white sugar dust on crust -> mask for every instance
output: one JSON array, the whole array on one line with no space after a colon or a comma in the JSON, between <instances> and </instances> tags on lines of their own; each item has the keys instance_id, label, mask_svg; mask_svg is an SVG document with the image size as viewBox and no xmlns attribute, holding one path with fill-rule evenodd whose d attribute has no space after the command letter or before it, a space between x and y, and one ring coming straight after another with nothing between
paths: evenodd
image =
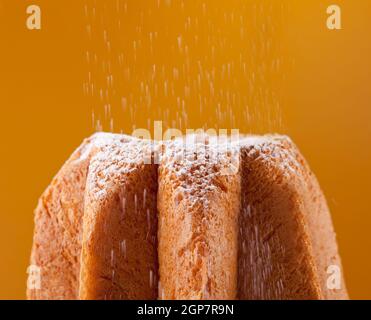
<instances>
[{"instance_id":1,"label":"white sugar dust on crust","mask_svg":"<svg viewBox=\"0 0 371 320\"><path fill-rule=\"evenodd\" d=\"M94 185L95 194L98 198L105 196L107 191L113 186L118 177L133 170L139 165L156 162L162 166L170 174L174 174L180 182L178 189L180 198L189 198L193 203L203 198L207 199L206 195L217 187L214 182L222 175L237 174L239 169L240 152L246 152L251 157L281 169L288 178L292 174L300 174L302 165L298 162L296 152L291 148L283 147L287 144L292 145L292 140L288 136L274 135L255 136L251 135L242 135L237 140L227 136L223 137L204 135L189 135L172 140L159 142L135 138L127 135L100 132L93 135L80 151L79 161L83 160L93 153L89 168L90 175L87 183Z\"/></svg>"},{"instance_id":2,"label":"white sugar dust on crust","mask_svg":"<svg viewBox=\"0 0 371 320\"><path fill-rule=\"evenodd\" d=\"M299 175L302 171L302 164L298 161L299 155L297 147L293 148L294 144L288 136L282 135L265 135L263 136L247 136L240 140L240 144L241 152L246 152L251 157L255 157L257 160L265 162L274 168L278 168L287 178L292 174Z\"/></svg>"},{"instance_id":3,"label":"white sugar dust on crust","mask_svg":"<svg viewBox=\"0 0 371 320\"><path fill-rule=\"evenodd\" d=\"M89 174L87 183L97 198L104 198L109 190L113 188L121 177L134 170L139 166L144 165L151 159L151 154L154 142L147 140L143 140L124 135L112 134L107 135L101 133L96 135L97 138L94 143L95 147L99 149L96 154L92 157L89 168Z\"/></svg>"}]
</instances>

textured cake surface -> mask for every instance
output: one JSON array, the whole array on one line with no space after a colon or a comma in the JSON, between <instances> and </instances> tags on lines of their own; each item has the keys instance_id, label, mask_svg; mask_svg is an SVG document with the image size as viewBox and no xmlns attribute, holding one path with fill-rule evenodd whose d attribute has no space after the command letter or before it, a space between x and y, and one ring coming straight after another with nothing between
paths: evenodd
<instances>
[{"instance_id":1,"label":"textured cake surface","mask_svg":"<svg viewBox=\"0 0 371 320\"><path fill-rule=\"evenodd\" d=\"M342 270L330 214L325 199L316 179L301 154L289 138L280 136L263 138L259 143L251 144L247 138L241 147L241 178L242 182L241 201L241 211L239 223L239 298L244 299L347 299L344 278L341 278L341 289L334 290L327 287L328 267L335 266Z\"/></svg>"},{"instance_id":2,"label":"textured cake surface","mask_svg":"<svg viewBox=\"0 0 371 320\"><path fill-rule=\"evenodd\" d=\"M31 261L31 265L40 269L41 289L28 288L27 296L31 299L76 299L78 295L82 230L82 222L84 211L84 197L87 173L91 157L103 142L99 133L83 142L61 169L39 200L35 213L35 228Z\"/></svg>"},{"instance_id":3,"label":"textured cake surface","mask_svg":"<svg viewBox=\"0 0 371 320\"><path fill-rule=\"evenodd\" d=\"M347 295L331 217L323 194L315 177L295 145L286 136L246 136L227 144L211 136L191 136L161 143L157 143L121 135L99 133L84 141L65 164L41 197L35 212L35 228L31 264L41 269L41 288L28 288L28 299L346 299ZM329 269L332 265L341 271L341 288L328 287Z\"/></svg>"},{"instance_id":4,"label":"textured cake surface","mask_svg":"<svg viewBox=\"0 0 371 320\"><path fill-rule=\"evenodd\" d=\"M83 233L83 242L80 290L80 299L156 299L158 294L157 287L157 209L156 203L157 183L157 166L144 163L143 151L151 146L148 142L124 139L115 143L106 146L92 159L87 180Z\"/></svg>"},{"instance_id":5,"label":"textured cake surface","mask_svg":"<svg viewBox=\"0 0 371 320\"><path fill-rule=\"evenodd\" d=\"M159 170L159 194L158 198L159 218L160 299L232 299L236 298L237 274L237 225L239 209L240 178L238 171L227 175L222 175L221 158L225 154L219 154L214 142L207 140L185 149L183 143L176 141L167 145L165 155Z\"/></svg>"}]
</instances>

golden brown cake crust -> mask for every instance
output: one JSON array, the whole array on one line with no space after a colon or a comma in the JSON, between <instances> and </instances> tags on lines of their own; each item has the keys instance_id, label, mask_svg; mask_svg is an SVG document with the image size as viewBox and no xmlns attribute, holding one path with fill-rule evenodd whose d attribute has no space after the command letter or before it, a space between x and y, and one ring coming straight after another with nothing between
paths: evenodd
<instances>
[{"instance_id":1,"label":"golden brown cake crust","mask_svg":"<svg viewBox=\"0 0 371 320\"><path fill-rule=\"evenodd\" d=\"M77 149L55 177L41 197L35 212L35 224L33 244L30 264L40 270L41 289L28 288L27 293L28 299L76 299L78 294L78 284L80 264L81 238L81 223L84 210L83 208L86 177L91 156L94 152L94 142L97 136L95 135L85 140L81 146Z\"/></svg>"},{"instance_id":2,"label":"golden brown cake crust","mask_svg":"<svg viewBox=\"0 0 371 320\"><path fill-rule=\"evenodd\" d=\"M153 164L144 164L143 151L151 146L147 143L132 139L128 141L123 140L105 147L95 155L91 162L87 183L84 220L80 291L79 298L92 300L101 299L157 299L157 287L158 271L157 254L157 207L156 203L157 187L157 166Z\"/></svg>"},{"instance_id":3,"label":"golden brown cake crust","mask_svg":"<svg viewBox=\"0 0 371 320\"><path fill-rule=\"evenodd\" d=\"M241 170L242 188L239 242L239 298L244 299L347 299L345 284L342 277L342 288L338 290L328 290L327 285L328 274L326 272L329 265L337 265L341 270L341 265L330 215L322 192L314 176L299 151L289 138L280 136L264 137L258 142L251 143L247 140L241 151Z\"/></svg>"},{"instance_id":4,"label":"golden brown cake crust","mask_svg":"<svg viewBox=\"0 0 371 320\"><path fill-rule=\"evenodd\" d=\"M80 293L80 286L83 290L90 285L95 285L94 280L86 284L80 282L80 274L82 269L91 271L90 280L97 274L90 264L81 258L83 231L83 218L89 210L86 210L84 204L87 190L91 196L91 189L89 183L86 191L87 176L91 166L91 160L95 154L102 154L102 149L119 146L124 147L123 143L135 139L122 135L117 135L105 133L97 133L83 143L65 164L41 197L38 206L35 211L35 224L34 239L31 257L31 265L38 268L41 272L41 289L27 289L27 295L29 299L79 299L86 291ZM132 188L134 180L138 182L144 180L149 185L148 189L147 202L145 209L150 208L156 208L155 198L157 193L157 168L151 167L140 167L135 163L136 171L131 172L130 179L126 183ZM157 294L157 257L147 245L138 256L132 255L141 264L148 260L147 255L151 250L153 259L153 275L148 271L148 281L143 280L143 283L152 283L151 293L138 291L130 296L150 298ZM99 209L110 225L114 225L114 214L103 205ZM148 236L154 244L155 236L151 238L152 233L156 235L157 228L156 223L156 215L151 211L149 215L152 226L152 230ZM138 189L129 191L128 204L129 210L133 206L130 198L143 186L138 184ZM97 219L94 224L98 235L104 221ZM131 234L128 235L130 241L134 239L133 234L138 227L132 225ZM97 289L94 298L104 298ZM125 228L119 230L111 229L119 236ZM101 253L98 249L92 252L93 257ZM114 207L114 199L106 198L113 201L108 205ZM120 295L112 295L112 298L120 298ZM112 159L112 155L107 155L107 160ZM128 249L132 254L135 247ZM139 240L137 245L144 245Z\"/></svg>"},{"instance_id":5,"label":"golden brown cake crust","mask_svg":"<svg viewBox=\"0 0 371 320\"><path fill-rule=\"evenodd\" d=\"M181 142L168 143L164 158L159 168L159 190L158 197L159 219L159 254L160 270L159 299L235 299L237 282L237 220L239 209L239 201L240 179L238 172L230 175L222 175L220 162L212 160L215 152L215 147L211 142L201 146L205 150L197 149L197 158L192 158L197 147L185 149Z\"/></svg>"},{"instance_id":6,"label":"golden brown cake crust","mask_svg":"<svg viewBox=\"0 0 371 320\"><path fill-rule=\"evenodd\" d=\"M316 179L301 154L289 138L282 136L244 137L235 147L240 151L238 164L233 172L225 172L225 163L215 156L215 141L210 137L195 145L197 149L186 148L177 140L163 144L165 153L160 165L143 163L152 155L152 143L125 136L100 133L88 138L65 164L40 199L35 214L35 228L31 264L41 269L41 289L28 289L28 299L157 299L323 299L347 299L347 291L341 274L341 289L328 288L328 266L334 266L342 270L330 214L323 194Z\"/></svg>"}]
</instances>

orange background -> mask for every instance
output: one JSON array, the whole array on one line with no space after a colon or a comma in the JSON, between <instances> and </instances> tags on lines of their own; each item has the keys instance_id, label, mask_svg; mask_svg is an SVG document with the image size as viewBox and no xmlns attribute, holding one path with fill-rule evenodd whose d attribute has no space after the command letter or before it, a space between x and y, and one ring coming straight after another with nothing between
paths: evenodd
<instances>
[{"instance_id":1,"label":"orange background","mask_svg":"<svg viewBox=\"0 0 371 320\"><path fill-rule=\"evenodd\" d=\"M0 0L0 58L1 158L2 178L0 182L0 299L25 299L26 274L33 233L33 210L41 193L69 155L82 140L101 126L105 130L130 133L134 127L146 127L155 120L164 120L164 127L191 128L238 128L243 132L267 133L276 132L290 135L299 146L317 175L331 208L351 299L371 299L370 211L371 151L370 103L371 99L371 6L368 0L336 1L342 8L343 30L331 31L326 28L326 9L333 1L317 0L256 1L242 0L179 1L171 0L149 1L99 0L38 0L28 1ZM26 28L26 6L37 3L42 8L42 31L31 31Z\"/></svg>"}]
</instances>

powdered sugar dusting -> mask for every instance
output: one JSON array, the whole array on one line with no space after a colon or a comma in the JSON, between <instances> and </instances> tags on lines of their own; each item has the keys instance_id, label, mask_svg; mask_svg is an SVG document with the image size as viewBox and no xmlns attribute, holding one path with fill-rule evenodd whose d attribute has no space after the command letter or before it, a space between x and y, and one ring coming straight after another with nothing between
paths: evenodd
<instances>
[{"instance_id":1,"label":"powdered sugar dusting","mask_svg":"<svg viewBox=\"0 0 371 320\"><path fill-rule=\"evenodd\" d=\"M247 136L240 140L240 144L241 152L246 152L248 156L256 161L262 161L273 168L277 168L285 177L289 177L293 174L300 175L302 171L302 164L298 160L298 152L296 148L292 148L294 145L290 138L286 136L276 135L267 135L265 136Z\"/></svg>"},{"instance_id":2,"label":"powdered sugar dusting","mask_svg":"<svg viewBox=\"0 0 371 320\"><path fill-rule=\"evenodd\" d=\"M177 204L185 198L191 206L201 200L206 208L209 204L209 199L206 195L216 190L219 186L217 182L222 173L223 167L231 164L230 158L234 155L238 155L238 142L230 141L219 143L217 138L212 136L205 136L191 135L184 138L164 143L165 151L162 158L160 170L162 170L167 174L174 177L178 182L176 193L174 200Z\"/></svg>"},{"instance_id":3,"label":"powdered sugar dusting","mask_svg":"<svg viewBox=\"0 0 371 320\"><path fill-rule=\"evenodd\" d=\"M91 153L93 149L97 150L90 163L88 183L95 184L95 194L97 198L103 198L119 176L134 170L137 165L145 164L153 156L153 151L163 153L154 155L169 174L174 174L180 182L178 189L178 197L173 200L178 201L185 197L193 201L197 201L201 198L205 199L204 205L208 205L205 195L214 190L218 186L213 183L218 176L238 173L239 167L240 151L247 152L249 156L270 164L279 169L288 177L292 174L300 174L301 165L297 160L297 155L290 149L281 147L286 143L293 144L288 137L271 135L263 136L244 136L235 141L230 138L224 139L215 136L201 135L190 135L170 141L159 143L147 140L143 140L124 135L105 133L96 133L90 138L91 142L82 150L79 160L83 160Z\"/></svg>"},{"instance_id":4,"label":"powdered sugar dusting","mask_svg":"<svg viewBox=\"0 0 371 320\"><path fill-rule=\"evenodd\" d=\"M90 186L89 190L92 190L92 194L98 199L103 199L112 188L116 185L118 179L134 170L139 166L145 164L146 157L151 154L153 142L146 140L142 140L123 135L104 134L100 134L94 145L99 146L99 151L95 154L91 160L87 184Z\"/></svg>"}]
</instances>

